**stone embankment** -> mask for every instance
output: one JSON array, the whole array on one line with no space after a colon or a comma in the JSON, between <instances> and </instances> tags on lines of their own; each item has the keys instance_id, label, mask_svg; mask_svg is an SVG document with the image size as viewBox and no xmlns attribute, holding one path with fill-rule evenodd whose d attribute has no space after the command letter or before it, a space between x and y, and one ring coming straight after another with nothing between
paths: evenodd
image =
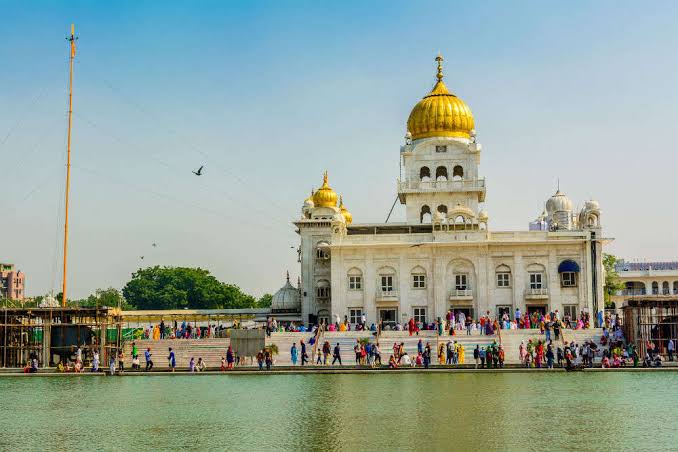
<instances>
[{"instance_id":1,"label":"stone embankment","mask_svg":"<svg viewBox=\"0 0 678 452\"><path fill-rule=\"evenodd\" d=\"M433 331L422 331L417 335L410 336L408 332L396 331L384 331L377 337L375 333L367 331L333 332L325 332L320 339L320 344L309 345L314 333L272 333L266 340L266 345L276 344L279 353L275 357L275 367L291 366L290 350L294 342L299 349L300 339L305 341L310 361L313 347L317 347L325 341L329 342L332 349L338 343L340 347L343 365L351 366L356 364L353 349L358 340L367 340L379 343L384 364L392 353L394 344L403 344L405 351L413 357L417 355L417 345L420 338L424 345L429 344L434 351L432 361L437 364L437 351L440 345L455 340L465 348L465 364L473 364L473 350L477 345L484 347L495 342L504 348L507 365L519 365L519 347L521 342L544 340L544 335L534 328L522 330L502 330L500 335L485 336L475 333L469 337L464 330L453 336L445 335L439 336ZM178 368L186 368L191 358L202 358L210 369L219 368L230 342L228 338L213 338L209 339L187 339L141 340L136 341L142 365L144 364L143 351L150 347L156 369L167 368L168 347L173 347ZM564 347L564 342L582 344L586 341L593 341L599 345L602 334L602 329L589 329L587 330L564 330L559 340L553 340L554 347ZM124 350L125 356L129 357L131 353L131 342L126 342ZM257 365L248 359L244 365ZM131 364L128 357L125 364Z\"/></svg>"}]
</instances>

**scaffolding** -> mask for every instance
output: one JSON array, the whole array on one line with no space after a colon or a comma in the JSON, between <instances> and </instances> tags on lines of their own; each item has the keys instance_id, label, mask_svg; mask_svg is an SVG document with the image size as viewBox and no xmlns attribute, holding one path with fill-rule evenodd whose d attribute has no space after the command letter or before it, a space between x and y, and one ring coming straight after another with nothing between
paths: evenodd
<instances>
[{"instance_id":1,"label":"scaffolding","mask_svg":"<svg viewBox=\"0 0 678 452\"><path fill-rule=\"evenodd\" d=\"M649 296L645 298L634 298L627 301L627 305L623 307L623 330L628 341L632 341L636 346L640 355L644 356L650 343L654 343L656 351L664 355L668 353L668 341L673 340L676 346L678 337L678 297L672 297L659 299Z\"/></svg>"},{"instance_id":2,"label":"scaffolding","mask_svg":"<svg viewBox=\"0 0 678 452\"><path fill-rule=\"evenodd\" d=\"M59 362L74 361L77 348L80 347L85 364L89 363L95 351L99 352L101 363L107 363L110 356L114 356L121 345L121 319L119 310L106 307L70 307L50 308L0 307L0 367L24 367L30 359L37 359L41 367L55 366Z\"/></svg>"}]
</instances>

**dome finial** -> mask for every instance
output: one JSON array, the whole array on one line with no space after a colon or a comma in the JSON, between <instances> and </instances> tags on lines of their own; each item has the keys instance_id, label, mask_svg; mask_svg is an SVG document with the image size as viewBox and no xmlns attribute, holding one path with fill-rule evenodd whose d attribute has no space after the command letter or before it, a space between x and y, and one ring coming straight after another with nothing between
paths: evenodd
<instances>
[{"instance_id":1,"label":"dome finial","mask_svg":"<svg viewBox=\"0 0 678 452\"><path fill-rule=\"evenodd\" d=\"M289 271L286 272L286 278L288 284L290 282L290 278Z\"/></svg>"},{"instance_id":2,"label":"dome finial","mask_svg":"<svg viewBox=\"0 0 678 452\"><path fill-rule=\"evenodd\" d=\"M328 172L326 169L323 174L323 183L326 187L328 184Z\"/></svg>"},{"instance_id":3,"label":"dome finial","mask_svg":"<svg viewBox=\"0 0 678 452\"><path fill-rule=\"evenodd\" d=\"M437 76L438 81L442 81L443 77L444 77L442 67L442 62L445 60L439 51L438 54L436 58L435 57L435 62L436 60L438 65L437 69L437 73L436 78Z\"/></svg>"}]
</instances>

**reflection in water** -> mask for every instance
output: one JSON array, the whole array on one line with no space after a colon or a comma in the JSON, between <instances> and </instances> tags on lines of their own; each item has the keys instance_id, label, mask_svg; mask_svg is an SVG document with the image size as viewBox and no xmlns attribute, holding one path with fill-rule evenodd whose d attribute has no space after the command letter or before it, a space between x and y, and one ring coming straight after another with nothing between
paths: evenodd
<instances>
[{"instance_id":1,"label":"reflection in water","mask_svg":"<svg viewBox=\"0 0 678 452\"><path fill-rule=\"evenodd\" d=\"M602 443L606 449L665 449L674 447L673 427L678 419L675 390L678 373L657 373L401 374L335 375L169 376L126 378L0 378L0 392L4 409L0 411L0 450L148 449L259 450L351 450L368 448L418 450L548 450L552 449L597 450Z\"/></svg>"}]
</instances>

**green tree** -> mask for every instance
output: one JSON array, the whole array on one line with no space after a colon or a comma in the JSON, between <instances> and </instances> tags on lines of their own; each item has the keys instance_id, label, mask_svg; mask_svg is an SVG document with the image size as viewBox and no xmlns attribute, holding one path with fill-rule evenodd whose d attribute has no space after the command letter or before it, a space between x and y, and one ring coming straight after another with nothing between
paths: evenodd
<instances>
[{"instance_id":1,"label":"green tree","mask_svg":"<svg viewBox=\"0 0 678 452\"><path fill-rule=\"evenodd\" d=\"M125 301L139 309L219 309L255 307L257 300L253 297L244 293L237 286L220 282L206 270L198 268L176 267L162 267L156 266L138 270L132 275L132 279L126 284L122 291Z\"/></svg>"},{"instance_id":2,"label":"green tree","mask_svg":"<svg viewBox=\"0 0 678 452\"><path fill-rule=\"evenodd\" d=\"M119 306L123 309L134 309L127 302L120 291L117 289L111 287L106 289L97 289L94 294L89 295L87 298L79 300L69 300L67 304L84 307L88 307L105 306L115 308Z\"/></svg>"},{"instance_id":3,"label":"green tree","mask_svg":"<svg viewBox=\"0 0 678 452\"><path fill-rule=\"evenodd\" d=\"M257 302L257 307L260 308L267 308L271 307L272 301L272 295L267 293L262 296Z\"/></svg>"},{"instance_id":4,"label":"green tree","mask_svg":"<svg viewBox=\"0 0 678 452\"><path fill-rule=\"evenodd\" d=\"M603 253L603 264L605 272L604 297L605 305L606 309L612 306L612 302L610 300L611 295L612 295L625 287L615 269L615 265L618 260L615 255Z\"/></svg>"}]
</instances>

